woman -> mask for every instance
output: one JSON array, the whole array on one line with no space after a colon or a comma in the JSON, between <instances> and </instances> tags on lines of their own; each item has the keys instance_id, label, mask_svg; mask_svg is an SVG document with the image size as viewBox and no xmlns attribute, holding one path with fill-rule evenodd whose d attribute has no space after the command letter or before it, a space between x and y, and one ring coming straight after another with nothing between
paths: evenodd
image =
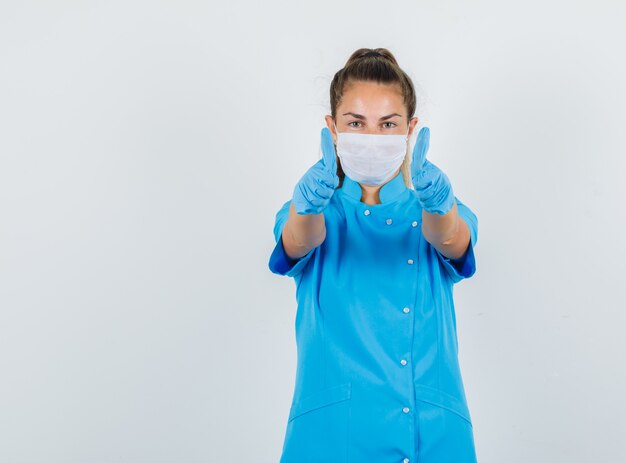
<instances>
[{"instance_id":1,"label":"woman","mask_svg":"<svg viewBox=\"0 0 626 463\"><path fill-rule=\"evenodd\" d=\"M475 274L474 248L477 238L477 216L454 195L448 177L425 158L429 141L429 129L422 128L410 156L409 139L417 123L414 84L386 48L355 50L344 67L335 74L330 89L331 115L326 116L327 128L322 129L322 158L305 173L294 189L292 198L277 212L274 230L276 245L268 262L271 272L294 277L298 305L295 321L298 358L295 388L280 462L467 463L476 461L472 424L466 401L459 364L452 285Z\"/></svg>"}]
</instances>

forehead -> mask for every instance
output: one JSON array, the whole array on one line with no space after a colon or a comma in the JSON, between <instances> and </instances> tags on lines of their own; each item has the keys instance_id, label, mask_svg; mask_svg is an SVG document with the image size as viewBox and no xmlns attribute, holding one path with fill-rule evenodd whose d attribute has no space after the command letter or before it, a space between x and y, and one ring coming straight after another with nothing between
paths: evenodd
<instances>
[{"instance_id":1,"label":"forehead","mask_svg":"<svg viewBox=\"0 0 626 463\"><path fill-rule=\"evenodd\" d=\"M404 114L406 110L399 85L395 84L382 84L375 82L366 82L358 81L346 85L338 109L339 114L349 111L367 116L378 117L394 112Z\"/></svg>"}]
</instances>

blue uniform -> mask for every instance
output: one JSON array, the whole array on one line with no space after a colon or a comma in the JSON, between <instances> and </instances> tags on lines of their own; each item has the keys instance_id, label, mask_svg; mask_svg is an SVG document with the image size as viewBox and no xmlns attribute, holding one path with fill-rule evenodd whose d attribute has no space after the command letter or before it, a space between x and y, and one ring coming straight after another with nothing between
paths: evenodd
<instances>
[{"instance_id":1,"label":"blue uniform","mask_svg":"<svg viewBox=\"0 0 626 463\"><path fill-rule=\"evenodd\" d=\"M421 232L422 208L414 191L405 185L400 172L379 190L381 204L369 205L361 202L361 186L346 175L341 187L336 190L324 211L326 234L324 242L299 259L290 259L285 253L281 238L283 227L288 218L290 200L277 212L274 230L276 244L269 260L269 268L274 273L293 277L296 285L297 312L295 318L297 365L295 386L280 463L365 463L470 463L476 461L472 423L466 400L459 363L452 285L475 273L474 245L477 239L477 218L471 210L455 197L460 217L468 224L472 241L461 261L452 261L427 242Z\"/></svg>"}]
</instances>

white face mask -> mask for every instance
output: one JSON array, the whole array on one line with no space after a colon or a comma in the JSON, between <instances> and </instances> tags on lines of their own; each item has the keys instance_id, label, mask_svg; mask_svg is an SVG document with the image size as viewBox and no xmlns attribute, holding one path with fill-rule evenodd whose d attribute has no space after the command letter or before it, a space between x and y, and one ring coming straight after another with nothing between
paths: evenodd
<instances>
[{"instance_id":1,"label":"white face mask","mask_svg":"<svg viewBox=\"0 0 626 463\"><path fill-rule=\"evenodd\" d=\"M341 161L341 166L345 174L350 178L362 184L374 186L379 185L388 180L395 171L402 164L408 148L408 127L406 135L391 134L387 135L375 134L367 134L347 132L340 133L335 125L337 136L337 154Z\"/></svg>"}]
</instances>

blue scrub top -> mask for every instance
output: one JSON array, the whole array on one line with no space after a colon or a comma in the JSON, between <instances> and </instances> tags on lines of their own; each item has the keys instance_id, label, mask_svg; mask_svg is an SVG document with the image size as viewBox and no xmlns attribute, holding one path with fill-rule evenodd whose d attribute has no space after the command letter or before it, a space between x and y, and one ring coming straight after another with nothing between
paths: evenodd
<instances>
[{"instance_id":1,"label":"blue scrub top","mask_svg":"<svg viewBox=\"0 0 626 463\"><path fill-rule=\"evenodd\" d=\"M341 188L336 190L324 211L326 234L324 242L299 259L291 259L285 253L281 237L291 201L287 201L276 214L274 233L276 244L268 262L272 273L293 277L296 285L297 310L295 320L297 363L295 387L282 450L281 463L323 462L328 463L364 462L388 463L468 463L476 461L472 423L466 400L459 363L452 285L473 275L476 267L473 249L477 240L477 219L474 213L455 196L459 215L469 226L471 242L464 256L454 261L444 256L425 239L421 231L422 208L414 190L407 188L400 172L379 189L380 204L368 205L361 201L361 186L346 175Z\"/></svg>"}]
</instances>

